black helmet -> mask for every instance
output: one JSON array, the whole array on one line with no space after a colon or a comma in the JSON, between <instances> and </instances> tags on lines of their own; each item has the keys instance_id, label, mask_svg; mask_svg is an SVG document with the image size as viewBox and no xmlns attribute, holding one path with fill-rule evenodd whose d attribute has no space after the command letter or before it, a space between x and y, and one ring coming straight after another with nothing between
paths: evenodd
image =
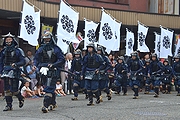
<instances>
[{"instance_id":1,"label":"black helmet","mask_svg":"<svg viewBox=\"0 0 180 120\"><path fill-rule=\"evenodd\" d=\"M98 46L97 49L97 51L101 51L101 54L105 55L105 52L103 46Z\"/></svg>"},{"instance_id":2,"label":"black helmet","mask_svg":"<svg viewBox=\"0 0 180 120\"><path fill-rule=\"evenodd\" d=\"M135 51L131 53L131 56L136 56L137 58L138 54L136 51Z\"/></svg>"},{"instance_id":3,"label":"black helmet","mask_svg":"<svg viewBox=\"0 0 180 120\"><path fill-rule=\"evenodd\" d=\"M56 42L51 32L47 31L47 33L46 31L44 35L42 35L42 43L45 41L43 40L47 38L51 39L54 44L56 44Z\"/></svg>"},{"instance_id":4,"label":"black helmet","mask_svg":"<svg viewBox=\"0 0 180 120\"><path fill-rule=\"evenodd\" d=\"M120 60L124 61L124 57L123 56L119 56L117 59L117 61Z\"/></svg>"},{"instance_id":5,"label":"black helmet","mask_svg":"<svg viewBox=\"0 0 180 120\"><path fill-rule=\"evenodd\" d=\"M10 43L15 45L13 46L18 46L18 42L16 40L14 35L13 35L9 32L8 34L4 35L2 35L4 41L3 42L3 46L6 46L6 38L10 38L9 37L13 39L13 41L12 42L14 43Z\"/></svg>"},{"instance_id":6,"label":"black helmet","mask_svg":"<svg viewBox=\"0 0 180 120\"><path fill-rule=\"evenodd\" d=\"M180 59L180 54L176 54L174 57L174 59Z\"/></svg>"},{"instance_id":7,"label":"black helmet","mask_svg":"<svg viewBox=\"0 0 180 120\"><path fill-rule=\"evenodd\" d=\"M82 50L78 49L74 52L74 55L81 55L81 51Z\"/></svg>"},{"instance_id":8,"label":"black helmet","mask_svg":"<svg viewBox=\"0 0 180 120\"><path fill-rule=\"evenodd\" d=\"M150 59L145 59L145 63L150 63L151 62Z\"/></svg>"},{"instance_id":9,"label":"black helmet","mask_svg":"<svg viewBox=\"0 0 180 120\"><path fill-rule=\"evenodd\" d=\"M85 47L89 48L87 47L91 47L95 50L93 51L96 52L96 48L94 44L95 43L90 43Z\"/></svg>"},{"instance_id":10,"label":"black helmet","mask_svg":"<svg viewBox=\"0 0 180 120\"><path fill-rule=\"evenodd\" d=\"M157 57L157 54L156 53L152 53L151 57L152 56L153 57Z\"/></svg>"}]
</instances>

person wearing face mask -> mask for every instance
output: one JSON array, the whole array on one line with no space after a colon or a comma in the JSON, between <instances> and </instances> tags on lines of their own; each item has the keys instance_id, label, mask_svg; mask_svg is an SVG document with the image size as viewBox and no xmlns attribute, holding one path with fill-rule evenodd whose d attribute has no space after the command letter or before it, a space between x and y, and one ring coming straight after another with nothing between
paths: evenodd
<instances>
[{"instance_id":1,"label":"person wearing face mask","mask_svg":"<svg viewBox=\"0 0 180 120\"><path fill-rule=\"evenodd\" d=\"M19 107L22 108L24 104L24 98L21 94L18 88L19 86L20 69L21 66L25 65L24 52L23 53L22 49L18 48L18 44L15 38L12 34L9 33L6 35L1 36L4 38L4 44L3 42L4 49L1 51L0 56L0 73L1 77L4 81L4 87L5 95L6 105L3 111L8 111L12 110L12 104L13 100L12 96L14 95L18 98L19 102Z\"/></svg>"},{"instance_id":2,"label":"person wearing face mask","mask_svg":"<svg viewBox=\"0 0 180 120\"><path fill-rule=\"evenodd\" d=\"M48 108L51 110L52 110L57 107L56 102L56 96L55 91L56 87L56 83L59 77L60 70L65 62L65 59L61 49L56 45L56 40L55 42L52 35L50 32L46 32L44 36L42 38L42 43L40 47L38 49L35 54L34 61L34 67L35 65L38 69L40 73L42 82L45 87L43 91L47 93L44 96L42 111L43 113L47 113L49 111Z\"/></svg>"}]
</instances>

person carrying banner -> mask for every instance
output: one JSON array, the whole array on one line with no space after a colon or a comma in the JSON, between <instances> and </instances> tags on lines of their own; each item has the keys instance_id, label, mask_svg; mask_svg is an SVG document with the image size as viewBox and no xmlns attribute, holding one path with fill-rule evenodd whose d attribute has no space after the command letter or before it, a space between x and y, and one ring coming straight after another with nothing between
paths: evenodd
<instances>
[{"instance_id":1,"label":"person carrying banner","mask_svg":"<svg viewBox=\"0 0 180 120\"><path fill-rule=\"evenodd\" d=\"M116 78L114 83L115 83L116 90L117 94L120 94L121 90L123 91L123 95L127 95L127 77L128 67L126 63L125 65L124 58L125 57L121 56L117 58L117 63L115 67L115 78Z\"/></svg>"},{"instance_id":2,"label":"person carrying banner","mask_svg":"<svg viewBox=\"0 0 180 120\"><path fill-rule=\"evenodd\" d=\"M74 77L73 86L74 97L72 98L70 99L74 101L77 100L78 100L78 90L80 89L85 90L85 82L83 78L81 81L82 66L82 59L81 50L79 49L75 51L74 54L75 57L74 58L72 61L71 72L77 75Z\"/></svg>"},{"instance_id":3,"label":"person carrying banner","mask_svg":"<svg viewBox=\"0 0 180 120\"><path fill-rule=\"evenodd\" d=\"M169 63L168 59L165 59L163 63L164 67L163 71L161 72L163 72L162 87L163 88L162 93L164 94L167 93L165 94L170 94L171 90L171 86L172 76L173 74L171 65Z\"/></svg>"},{"instance_id":4,"label":"person carrying banner","mask_svg":"<svg viewBox=\"0 0 180 120\"><path fill-rule=\"evenodd\" d=\"M102 91L104 91L107 95L108 100L111 100L111 95L110 91L108 87L109 80L107 72L110 68L111 66L111 64L109 59L106 55L105 57L105 52L102 46L98 46L97 50L97 54L101 55L101 56L103 59L105 63L104 62L104 67L103 67L101 71L100 69L100 76L99 85L100 99L101 103L103 101L102 98L101 90Z\"/></svg>"},{"instance_id":5,"label":"person carrying banner","mask_svg":"<svg viewBox=\"0 0 180 120\"><path fill-rule=\"evenodd\" d=\"M9 34L1 36L4 37L4 41L3 43L4 49L1 51L0 56L0 73L1 77L4 81L4 87L6 104L7 104L3 111L8 111L12 110L12 103L13 101L12 96L14 95L18 98L19 102L19 107L22 108L24 104L24 98L21 94L18 88L19 86L19 79L21 71L20 68L21 66L25 65L25 60L24 51L23 53L22 49L18 48L18 44L13 35L9 33Z\"/></svg>"},{"instance_id":6,"label":"person carrying banner","mask_svg":"<svg viewBox=\"0 0 180 120\"><path fill-rule=\"evenodd\" d=\"M102 70L104 61L102 57L96 53L96 49L94 44L92 43L91 43L87 45L87 49L88 51L87 55L83 58L83 62L82 71L81 79L83 79L83 75L84 76L86 87L87 92L89 100L89 104L88 102L87 106L91 106L94 105L93 102L93 94L95 94L97 100L96 101L97 104L101 103L100 102L100 97L98 87L99 89L99 71Z\"/></svg>"},{"instance_id":7,"label":"person carrying banner","mask_svg":"<svg viewBox=\"0 0 180 120\"><path fill-rule=\"evenodd\" d=\"M175 78L175 83L176 89L178 93L177 92L177 96L180 96L180 54L178 54L174 56L174 60L175 60L174 64L172 65L174 78Z\"/></svg>"},{"instance_id":8,"label":"person carrying banner","mask_svg":"<svg viewBox=\"0 0 180 120\"><path fill-rule=\"evenodd\" d=\"M163 68L163 64L159 61L156 53L153 53L151 56L152 63L151 61L150 65L149 69L150 67L150 73L154 88L155 95L153 96L155 97L159 97L159 90L161 81Z\"/></svg>"},{"instance_id":9,"label":"person carrying banner","mask_svg":"<svg viewBox=\"0 0 180 120\"><path fill-rule=\"evenodd\" d=\"M142 69L142 65L139 59L137 52L133 52L131 55L131 57L129 61L128 62L128 77L131 81L130 82L130 87L131 85L133 92L134 90L134 95L133 99L138 99L138 95L139 97L138 92L139 92L138 88L140 87L140 83L141 77L139 74L140 73Z\"/></svg>"},{"instance_id":10,"label":"person carrying banner","mask_svg":"<svg viewBox=\"0 0 180 120\"><path fill-rule=\"evenodd\" d=\"M65 59L61 49L57 46L55 41L54 40L52 35L50 32L46 32L42 38L42 43L40 47L38 49L35 54L34 60L34 64L40 71L41 75L41 79L44 86L45 86L44 91L46 93L44 97L43 105L42 110L43 113L47 113L48 111L48 107L50 107L50 111L51 110L57 107L56 102L56 94L55 96L56 83L59 77L59 70L65 62Z\"/></svg>"}]
</instances>

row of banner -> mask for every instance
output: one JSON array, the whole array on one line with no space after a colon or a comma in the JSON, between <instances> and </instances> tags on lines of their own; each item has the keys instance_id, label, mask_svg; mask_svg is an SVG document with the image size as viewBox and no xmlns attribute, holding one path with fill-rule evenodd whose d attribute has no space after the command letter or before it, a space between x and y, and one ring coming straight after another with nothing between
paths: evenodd
<instances>
[{"instance_id":1,"label":"row of banner","mask_svg":"<svg viewBox=\"0 0 180 120\"><path fill-rule=\"evenodd\" d=\"M88 44L93 42L93 43L101 45L105 47L108 54L111 51L119 51L120 45L120 31L121 25L122 23L118 21L106 11L102 8L102 15L100 23L99 40L97 40L96 35L96 30L99 24L94 22L90 20L84 19L85 23L85 32L84 39L82 38L80 33L79 32L76 36L77 26L78 28L79 13L75 10L66 2L62 0L61 0L59 13L59 17L57 25L58 25L57 30L57 45L61 48L64 53L66 53L70 43L72 43L75 49L77 48L80 42L84 40L84 48ZM36 11L35 13L34 6L29 5L26 1L27 0L22 0L24 1L22 15L20 37L21 38L28 41L31 45L36 45L38 44L37 40L39 36L40 26L40 9L37 13ZM173 35L173 31L168 29L161 26L160 25L161 32L160 34L156 33L155 34L155 53L157 53L158 57L163 58L168 58L168 56L172 56L172 47ZM141 23L138 20L138 37L137 35L138 40L137 41L138 45L137 49L141 52L150 52L148 47L145 42L148 31L149 28L145 25ZM134 37L134 33L126 28L126 55L129 56L134 51L133 48L135 41ZM180 47L180 43L179 41L176 48ZM46 31L47 29L47 28L45 28L41 31ZM49 31L51 32L51 28L48 28ZM178 50L177 49L175 53L176 55Z\"/></svg>"}]
</instances>

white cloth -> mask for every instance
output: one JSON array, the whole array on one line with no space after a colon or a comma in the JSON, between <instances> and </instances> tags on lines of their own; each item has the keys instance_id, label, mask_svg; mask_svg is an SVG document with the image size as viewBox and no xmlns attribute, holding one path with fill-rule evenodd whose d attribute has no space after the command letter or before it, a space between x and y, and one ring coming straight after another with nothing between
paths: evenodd
<instances>
[{"instance_id":1,"label":"white cloth","mask_svg":"<svg viewBox=\"0 0 180 120\"><path fill-rule=\"evenodd\" d=\"M178 39L175 51L174 56L180 53L180 39Z\"/></svg>"},{"instance_id":2,"label":"white cloth","mask_svg":"<svg viewBox=\"0 0 180 120\"><path fill-rule=\"evenodd\" d=\"M56 89L62 89L62 85L60 84L56 84Z\"/></svg>"},{"instance_id":3,"label":"white cloth","mask_svg":"<svg viewBox=\"0 0 180 120\"><path fill-rule=\"evenodd\" d=\"M38 43L37 39L39 38L40 26L40 11L36 12L35 11L34 7L30 5L24 0L23 0L24 2L22 14L21 22L20 26L21 25L20 35L19 37L23 39L28 41L28 43L34 46L38 45Z\"/></svg>"},{"instance_id":4,"label":"white cloth","mask_svg":"<svg viewBox=\"0 0 180 120\"><path fill-rule=\"evenodd\" d=\"M173 35L173 31L168 31L170 30L161 27L161 36L160 40L161 38L160 45L161 43L160 48L160 58L168 58L168 56L172 56L172 47Z\"/></svg>"},{"instance_id":5,"label":"white cloth","mask_svg":"<svg viewBox=\"0 0 180 120\"><path fill-rule=\"evenodd\" d=\"M84 48L86 48L86 47L89 43L93 43L97 42L97 39L95 35L96 30L98 26L98 23L94 23L93 21L87 21L85 18L84 22L85 20L85 28L84 32L85 30L84 44Z\"/></svg>"},{"instance_id":6,"label":"white cloth","mask_svg":"<svg viewBox=\"0 0 180 120\"><path fill-rule=\"evenodd\" d=\"M27 90L31 91L29 87L23 86L21 90L21 94L24 95L26 93L26 89Z\"/></svg>"},{"instance_id":7,"label":"white cloth","mask_svg":"<svg viewBox=\"0 0 180 120\"><path fill-rule=\"evenodd\" d=\"M44 75L47 75L47 71L49 71L49 68L45 67L43 67L40 69L40 73Z\"/></svg>"},{"instance_id":8,"label":"white cloth","mask_svg":"<svg viewBox=\"0 0 180 120\"><path fill-rule=\"evenodd\" d=\"M160 56L160 43L161 39L159 38L162 36L156 33L155 34L155 54L156 52L158 59Z\"/></svg>"},{"instance_id":9,"label":"white cloth","mask_svg":"<svg viewBox=\"0 0 180 120\"><path fill-rule=\"evenodd\" d=\"M115 51L119 48L120 42L120 29L121 23L117 23L113 18L106 13L103 11L102 10L102 15L100 28L99 37L99 44L105 47L110 50L115 50Z\"/></svg>"},{"instance_id":10,"label":"white cloth","mask_svg":"<svg viewBox=\"0 0 180 120\"><path fill-rule=\"evenodd\" d=\"M132 51L133 53L134 39L134 33L130 31L127 29L126 30L126 56L131 56Z\"/></svg>"},{"instance_id":11,"label":"white cloth","mask_svg":"<svg viewBox=\"0 0 180 120\"><path fill-rule=\"evenodd\" d=\"M146 44L145 41L147 35L148 29L149 28L139 23L138 24L138 50L141 52L149 52L149 49Z\"/></svg>"},{"instance_id":12,"label":"white cloth","mask_svg":"<svg viewBox=\"0 0 180 120\"><path fill-rule=\"evenodd\" d=\"M78 43L79 43L79 39L78 41L76 37L76 32L78 25L79 13L75 11L69 6L62 1L64 0L61 0L60 6L59 17L58 25L57 30L57 35L60 36L65 40L67 40L71 42ZM61 48L61 45L60 46Z\"/></svg>"},{"instance_id":13,"label":"white cloth","mask_svg":"<svg viewBox=\"0 0 180 120\"><path fill-rule=\"evenodd\" d=\"M58 38L57 45L59 46L63 52L63 53L67 53L69 46L71 42L62 38L62 36L58 35L57 36L57 40Z\"/></svg>"}]
</instances>

